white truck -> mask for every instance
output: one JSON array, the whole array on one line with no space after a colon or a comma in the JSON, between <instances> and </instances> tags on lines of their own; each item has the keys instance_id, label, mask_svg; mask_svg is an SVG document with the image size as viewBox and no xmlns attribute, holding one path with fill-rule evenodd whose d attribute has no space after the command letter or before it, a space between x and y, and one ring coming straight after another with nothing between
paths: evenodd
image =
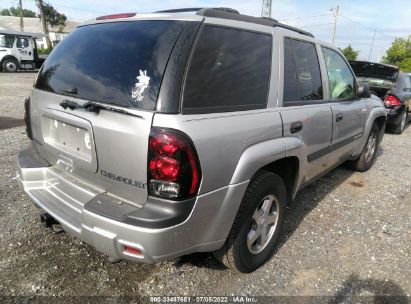
<instances>
[{"instance_id":1,"label":"white truck","mask_svg":"<svg viewBox=\"0 0 411 304\"><path fill-rule=\"evenodd\" d=\"M6 30L0 30L0 70L7 72L16 72L19 70L33 70L41 66L45 59L38 56L38 54L35 40L44 36L44 33L35 33Z\"/></svg>"}]
</instances>

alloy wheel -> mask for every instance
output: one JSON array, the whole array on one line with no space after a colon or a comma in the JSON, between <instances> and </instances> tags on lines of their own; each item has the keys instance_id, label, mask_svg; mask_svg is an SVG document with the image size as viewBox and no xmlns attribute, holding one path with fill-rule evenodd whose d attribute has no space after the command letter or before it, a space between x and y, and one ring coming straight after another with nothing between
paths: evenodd
<instances>
[{"instance_id":1,"label":"alloy wheel","mask_svg":"<svg viewBox=\"0 0 411 304\"><path fill-rule=\"evenodd\" d=\"M403 131L405 127L406 123L406 113L404 113L402 118L400 126L400 130Z\"/></svg>"},{"instance_id":2,"label":"alloy wheel","mask_svg":"<svg viewBox=\"0 0 411 304\"><path fill-rule=\"evenodd\" d=\"M369 137L366 147L365 160L367 163L371 161L374 155L376 147L376 140L377 142L376 134L373 132L372 132Z\"/></svg>"},{"instance_id":3,"label":"alloy wheel","mask_svg":"<svg viewBox=\"0 0 411 304\"><path fill-rule=\"evenodd\" d=\"M274 195L268 195L263 199L257 207L252 217L251 222L251 226L249 231L247 235L247 246L249 250L252 254L257 254L264 250L264 249L270 241L275 232L278 220L278 213L279 203L277 199Z\"/></svg>"}]
</instances>

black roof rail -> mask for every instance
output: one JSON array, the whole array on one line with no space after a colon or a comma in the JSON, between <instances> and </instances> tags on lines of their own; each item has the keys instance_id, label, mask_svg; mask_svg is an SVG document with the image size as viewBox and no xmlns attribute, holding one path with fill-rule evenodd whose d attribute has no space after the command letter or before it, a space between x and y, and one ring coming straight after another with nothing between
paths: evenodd
<instances>
[{"instance_id":1,"label":"black roof rail","mask_svg":"<svg viewBox=\"0 0 411 304\"><path fill-rule=\"evenodd\" d=\"M279 23L275 26L279 27L293 31L298 33L304 35L314 38L316 37L311 33L300 29L295 27L291 26L278 22Z\"/></svg>"},{"instance_id":2,"label":"black roof rail","mask_svg":"<svg viewBox=\"0 0 411 304\"><path fill-rule=\"evenodd\" d=\"M223 11L238 14L240 13L237 10L229 8L223 7L218 7L216 8L189 8L173 9L157 11L154 13L172 13L191 12L197 12L197 15L199 11L209 9Z\"/></svg>"},{"instance_id":3,"label":"black roof rail","mask_svg":"<svg viewBox=\"0 0 411 304\"><path fill-rule=\"evenodd\" d=\"M278 20L270 17L260 17L263 19L270 20L271 21L278 22Z\"/></svg>"},{"instance_id":4,"label":"black roof rail","mask_svg":"<svg viewBox=\"0 0 411 304\"><path fill-rule=\"evenodd\" d=\"M157 11L154 13L172 13L189 12L196 12L202 9L203 8L182 8L180 9L173 9Z\"/></svg>"},{"instance_id":5,"label":"black roof rail","mask_svg":"<svg viewBox=\"0 0 411 304\"><path fill-rule=\"evenodd\" d=\"M222 7L216 8L187 8L166 10L155 12L158 13L168 13L191 12L196 12L197 15L216 18L233 20L252 23L273 27L279 27L296 32L300 34L308 36L314 38L314 35L309 32L281 23L277 20L272 18L266 17L257 17L241 14L235 9Z\"/></svg>"}]
</instances>

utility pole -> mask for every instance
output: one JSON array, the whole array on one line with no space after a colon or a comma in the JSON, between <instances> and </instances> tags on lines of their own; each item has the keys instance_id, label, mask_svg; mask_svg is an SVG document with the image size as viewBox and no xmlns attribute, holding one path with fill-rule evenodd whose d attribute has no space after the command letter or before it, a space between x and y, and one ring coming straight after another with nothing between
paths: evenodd
<instances>
[{"instance_id":1,"label":"utility pole","mask_svg":"<svg viewBox=\"0 0 411 304\"><path fill-rule=\"evenodd\" d=\"M23 13L22 0L19 0L19 5L20 13L19 11L20 19L20 31L24 31Z\"/></svg>"},{"instance_id":2,"label":"utility pole","mask_svg":"<svg viewBox=\"0 0 411 304\"><path fill-rule=\"evenodd\" d=\"M371 46L369 54L368 61L370 61L370 59L374 43L375 39L376 31L376 29L374 29L374 32Z\"/></svg>"},{"instance_id":3,"label":"utility pole","mask_svg":"<svg viewBox=\"0 0 411 304\"><path fill-rule=\"evenodd\" d=\"M339 6L337 5L334 16L334 24L333 31L332 44L334 44L335 40L336 33L337 19L339 15ZM333 8L332 10L334 10Z\"/></svg>"},{"instance_id":4,"label":"utility pole","mask_svg":"<svg viewBox=\"0 0 411 304\"><path fill-rule=\"evenodd\" d=\"M43 31L46 36L46 40L47 48L50 48L51 46L51 42L49 36L48 28L47 26L45 12L44 14L43 0L36 0L37 5L39 9L41 22L42 24Z\"/></svg>"},{"instance_id":5,"label":"utility pole","mask_svg":"<svg viewBox=\"0 0 411 304\"><path fill-rule=\"evenodd\" d=\"M262 9L261 15L262 17L271 18L271 14L272 0L263 0Z\"/></svg>"}]
</instances>

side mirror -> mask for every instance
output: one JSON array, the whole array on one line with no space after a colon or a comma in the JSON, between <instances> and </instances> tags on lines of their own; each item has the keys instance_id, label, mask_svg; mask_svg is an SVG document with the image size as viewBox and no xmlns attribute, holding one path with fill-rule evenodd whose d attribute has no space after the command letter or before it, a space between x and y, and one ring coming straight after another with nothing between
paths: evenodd
<instances>
[{"instance_id":1,"label":"side mirror","mask_svg":"<svg viewBox=\"0 0 411 304\"><path fill-rule=\"evenodd\" d=\"M369 98L371 97L368 83L366 82L362 82L364 83L360 83L358 87L357 96L359 98Z\"/></svg>"}]
</instances>

